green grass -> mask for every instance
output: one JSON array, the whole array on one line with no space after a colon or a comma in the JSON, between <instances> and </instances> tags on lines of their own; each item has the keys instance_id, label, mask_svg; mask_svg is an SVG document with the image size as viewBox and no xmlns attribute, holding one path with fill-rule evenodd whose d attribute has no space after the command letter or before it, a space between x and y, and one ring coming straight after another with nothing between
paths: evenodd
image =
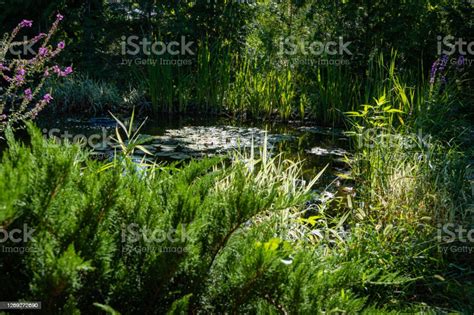
<instances>
[{"instance_id":1,"label":"green grass","mask_svg":"<svg viewBox=\"0 0 474 315\"><path fill-rule=\"evenodd\" d=\"M242 114L249 114L252 118L263 117L268 119L277 117L286 120L290 118L295 110L294 106L297 102L295 84L292 71L289 69L274 69L270 65L245 54L242 58L236 58L235 63L234 79L231 84L226 94L226 99L225 103L231 113Z\"/></svg>"},{"instance_id":2,"label":"green grass","mask_svg":"<svg viewBox=\"0 0 474 315\"><path fill-rule=\"evenodd\" d=\"M54 102L50 107L54 112L63 113L88 113L92 114L103 113L109 111L116 111L125 103L119 90L116 86L110 83L95 80L87 76L81 75L75 75L66 78L60 83L53 84L54 92Z\"/></svg>"},{"instance_id":3,"label":"green grass","mask_svg":"<svg viewBox=\"0 0 474 315\"><path fill-rule=\"evenodd\" d=\"M445 128L455 128L456 121L444 122L439 113L448 113L455 109L453 99L459 102L458 87L452 84L439 89L438 83L432 84L424 83L415 87L407 85L402 77L398 75L392 62L387 69L387 74L381 71L376 78L387 77L369 89L381 93L379 97L361 106L359 110L347 113L350 121L355 154L348 162L351 167L351 179L357 190L357 196L350 204L355 215L356 222L370 222L388 238L393 237L392 233L400 236L400 255L405 256L413 250L417 252L418 257L411 262L400 262L400 264L409 264L418 271L426 270L423 261L427 258L433 262L433 269L440 268L433 278L427 289L432 295L429 300L447 304L460 305L466 302L461 297L450 302L445 292L441 293L436 288L451 281L459 281L463 278L463 284L468 292L474 292L472 262L472 242L463 243L456 239L453 243L445 243L434 237L444 224L455 224L469 230L474 227L471 202L472 198L470 185L466 177L467 162L460 135L456 138L445 137ZM451 246L467 248L467 253L451 252ZM433 237L425 239L424 245L414 239L428 235L430 230ZM472 306L461 307L461 312L470 313ZM435 117L438 130L428 129L432 124ZM425 275L424 280L430 278Z\"/></svg>"},{"instance_id":4,"label":"green grass","mask_svg":"<svg viewBox=\"0 0 474 315\"><path fill-rule=\"evenodd\" d=\"M228 87L230 78L231 54L228 48L218 42L213 44L209 43L208 39L204 39L199 42L196 58L186 60L192 62L191 65L183 65L179 66L171 64L165 64L161 60L173 60L172 56L163 56L153 60L154 62L146 66L145 72L137 77L144 82L143 87L147 92L152 104L152 111L155 113L164 113L207 112L218 113L224 111L224 94Z\"/></svg>"},{"instance_id":5,"label":"green grass","mask_svg":"<svg viewBox=\"0 0 474 315\"><path fill-rule=\"evenodd\" d=\"M162 112L173 112L174 110L173 98L174 94L173 87L173 65L161 65L159 59L156 59L154 64L147 66L146 73L146 86L152 105L152 110L155 114Z\"/></svg>"}]
</instances>

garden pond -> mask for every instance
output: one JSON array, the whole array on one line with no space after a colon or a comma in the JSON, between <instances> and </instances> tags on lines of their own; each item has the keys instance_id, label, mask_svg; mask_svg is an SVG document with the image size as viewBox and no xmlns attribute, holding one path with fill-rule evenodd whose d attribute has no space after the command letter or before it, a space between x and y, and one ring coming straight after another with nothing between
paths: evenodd
<instances>
[{"instance_id":1,"label":"garden pond","mask_svg":"<svg viewBox=\"0 0 474 315\"><path fill-rule=\"evenodd\" d=\"M338 180L348 173L349 169L345 159L350 156L349 149L349 140L340 129L316 126L299 122L280 123L250 122L243 122L221 117L193 117L169 116L165 115L157 117L147 118L139 131L141 136L150 138L143 146L151 155L139 150L135 150L134 155L137 160L146 159L150 161L163 162L185 161L208 156L224 155L233 151L251 150L252 144L256 153L263 149L264 143L269 155L281 154L285 158L302 161L304 180L310 180L327 165L329 166L319 182L318 188L323 189L333 183L338 184ZM86 119L55 117L51 115L43 115L37 120L37 124L45 137L80 142L86 147L91 149L93 157L103 160L110 160L119 146L114 140L117 123L112 117L99 117Z\"/></svg>"}]
</instances>

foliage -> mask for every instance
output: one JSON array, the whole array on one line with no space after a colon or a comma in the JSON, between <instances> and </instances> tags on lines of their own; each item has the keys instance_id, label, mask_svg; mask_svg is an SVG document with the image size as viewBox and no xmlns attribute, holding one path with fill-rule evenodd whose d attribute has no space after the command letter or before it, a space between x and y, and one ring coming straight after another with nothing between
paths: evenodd
<instances>
[{"instance_id":1,"label":"foliage","mask_svg":"<svg viewBox=\"0 0 474 315\"><path fill-rule=\"evenodd\" d=\"M473 25L469 21L471 6L468 1L426 0L415 2L404 1L400 4L385 0L375 2L298 0L272 1L218 1L158 2L149 0L110 2L95 0L80 2L60 0L54 1L37 1L23 0L12 5L6 0L6 10L0 14L1 25L13 25L12 16L17 16L19 12L28 12L43 26L55 10L67 10L70 23L64 26L63 34L69 47L66 57L91 78L114 82L121 90L129 88L144 89L153 112L210 112L235 111L229 114L247 114L254 117L309 118L326 125L342 125L344 121L343 112L353 110L362 102L367 102L381 94L366 88L376 82L371 73L379 55L387 56L393 51L398 51L396 67L414 80L424 76L429 69L423 68L437 58L438 36L452 35L467 40ZM162 59L171 60L181 56L149 56L142 54L133 56L120 54L123 38L132 35L168 43L182 36L195 44L196 54L190 57L191 64L184 66L161 64ZM295 54L281 53L286 39L292 38L299 43L306 43L338 41L340 37L346 42L350 42L350 54L332 56L328 54L311 55L298 48ZM123 65L124 59L133 59L148 60L144 64ZM398 36L408 25L411 29L406 36ZM31 8L34 4L37 8L35 16ZM330 63L344 61L340 66Z\"/></svg>"},{"instance_id":2,"label":"foliage","mask_svg":"<svg viewBox=\"0 0 474 315\"><path fill-rule=\"evenodd\" d=\"M372 90L381 92L380 97L367 104L362 105L358 111L347 112L351 122L351 134L356 152L353 158L347 160L351 168L351 177L358 188L358 196L353 203L356 221L371 222L388 236L393 228L408 233L422 234L430 229L439 234L441 227L448 223L472 228L473 224L471 212L469 184L466 178L466 160L459 145L463 142L459 135L455 138L445 138L445 130L453 127L453 122L444 122L440 115L436 118L437 131L422 129L431 125L432 121L429 117L435 117L438 112L446 113L454 109L452 100L460 99L456 85L439 84L446 81L439 78L416 88L407 86L391 65L388 69L388 80L382 80L378 77ZM433 243L420 251L441 263L457 266L461 264L472 264L472 256L454 255L449 254L446 249L456 243L443 244L439 238L437 244ZM460 277L455 269L448 273L452 279ZM405 248L414 245L410 242L402 242ZM467 290L472 290L472 282L468 279ZM417 268L423 268L418 261L412 265ZM437 294L435 299L444 299L443 294ZM386 82L394 88L388 88L381 82ZM443 275L438 279L447 280Z\"/></svg>"},{"instance_id":3,"label":"foliage","mask_svg":"<svg viewBox=\"0 0 474 315\"><path fill-rule=\"evenodd\" d=\"M123 99L127 94L122 95L117 87L113 83L101 81L93 79L86 75L76 74L58 82L51 82L49 85L55 90L54 97L50 109L57 113L66 113L95 114L104 113L108 111L118 111L127 101Z\"/></svg>"},{"instance_id":4,"label":"foliage","mask_svg":"<svg viewBox=\"0 0 474 315\"><path fill-rule=\"evenodd\" d=\"M65 46L65 42L60 42L53 48L49 43L51 38L57 30L60 22L63 18L62 14L58 14L55 21L47 34L41 33L31 39L22 41L15 41L18 34L23 28L27 28L32 26L33 21L28 20L24 20L15 27L11 34L5 34L0 53L0 133L4 130L7 125L14 125L26 120L34 118L52 99L51 92L47 93L41 97L37 97L41 92L46 79L50 76L50 72L54 72L57 76L64 77L72 73L72 66L62 70L58 65L50 66L50 61L63 50ZM34 56L29 58L21 58L21 48L30 47L34 45L40 46ZM17 57L12 60L8 58Z\"/></svg>"},{"instance_id":5,"label":"foliage","mask_svg":"<svg viewBox=\"0 0 474 315\"><path fill-rule=\"evenodd\" d=\"M1 92L0 105L0 132L6 127L7 148L2 152L0 172L0 297L10 301L43 301L41 313L210 314L429 313L474 313L474 278L472 244L461 240L445 241L440 234L442 224L451 223L473 231L472 201L467 172L472 130L472 79L463 55L437 55L437 35L470 36L472 3L460 0L378 1L327 0L197 1L79 1L7 0L0 17L2 27L16 26L18 14L32 14L41 30L58 9L68 12L68 22L60 35L66 39L55 49L48 45L57 30L60 14L49 33L34 37L42 52L32 59L18 59L7 65L4 58L19 31L26 31L32 21L24 20L4 41L0 55ZM297 118L331 126L348 124L354 154L345 158L350 174L338 174L338 181L355 187L351 192L326 201L314 187L325 168L309 182L301 180L305 164L272 155L265 145L260 153L236 152L225 157L163 165L150 162L146 144L150 139L134 128L135 106L157 113L211 113L272 120ZM58 113L100 114L111 110L132 112L129 126L116 118L115 155L104 163L77 146L44 139L34 125L28 122L28 140L17 136L10 125L35 115L52 99L50 89L56 90L51 108ZM177 65L183 58L169 53L151 57L144 52L134 57L147 62L123 64L122 38L130 35L168 42L183 36L195 45L186 65ZM46 83L45 76L54 71L61 78L73 70L47 64L67 44L69 49L60 57L74 62L84 74ZM350 41L350 54L307 54L309 43L336 41ZM139 162L133 155L137 149L147 154ZM452 245L466 251L454 255ZM19 230L23 240L10 237ZM288 38L300 42L295 47ZM424 67L436 59L431 69Z\"/></svg>"},{"instance_id":6,"label":"foliage","mask_svg":"<svg viewBox=\"0 0 474 315\"><path fill-rule=\"evenodd\" d=\"M433 239L430 226L420 229L401 220L397 223L399 228L377 227L367 216L348 231L344 226L358 219L342 216L332 217L324 211L306 221L301 221L302 206L318 176L308 185L298 183L302 164L267 157L236 156L230 164L218 159L194 161L182 168L154 166L144 172L126 157L117 158L107 167L92 160L76 146L58 144L43 139L38 131L30 126L31 148L14 140L11 132L7 131L9 146L0 165L1 225L8 230L25 225L33 230L31 239L19 244L8 241L3 244L0 260L2 281L1 296L9 300L42 300L44 313L60 313L97 312L97 307L109 313L222 312L266 313L365 312L440 310L446 307L468 310L470 296L461 294L460 271L453 270L437 252L438 243ZM427 292L438 291L435 300ZM468 282L469 272L464 270L464 280ZM22 253L11 251L22 248Z\"/></svg>"},{"instance_id":7,"label":"foliage","mask_svg":"<svg viewBox=\"0 0 474 315\"><path fill-rule=\"evenodd\" d=\"M271 118L276 114L281 118L287 120L293 115L293 107L296 100L296 91L293 80L291 69L273 69L267 64L261 64L258 59L249 56L245 56L236 61L237 69L235 72L235 78L226 94L226 104L231 112L244 114L248 113L253 117L262 117Z\"/></svg>"}]
</instances>

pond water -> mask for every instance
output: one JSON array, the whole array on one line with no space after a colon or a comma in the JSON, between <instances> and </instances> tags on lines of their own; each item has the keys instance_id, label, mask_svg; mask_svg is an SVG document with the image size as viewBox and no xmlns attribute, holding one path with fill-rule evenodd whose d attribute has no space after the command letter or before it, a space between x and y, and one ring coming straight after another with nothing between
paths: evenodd
<instances>
[{"instance_id":1,"label":"pond water","mask_svg":"<svg viewBox=\"0 0 474 315\"><path fill-rule=\"evenodd\" d=\"M162 162L187 160L206 156L223 155L234 150L243 150L248 149L253 145L260 149L266 141L269 154L275 154L282 153L284 157L294 160L303 160L304 166L304 179L309 180L315 176L322 168L329 164L328 168L320 182L319 187L330 183L337 179L337 174L348 173L348 168L344 161L344 156L348 156L349 141L340 130L308 125L310 124L284 123L243 122L226 118L197 116L193 117L167 116L147 118L139 133L143 136L153 136L153 139L144 146L153 156L145 155L147 159ZM97 159L109 159L117 146L111 138L115 136L116 123L114 119L106 117L87 119L42 116L37 122L45 137L53 137L57 139L79 141L92 150ZM137 159L145 156L144 152L136 151Z\"/></svg>"}]
</instances>

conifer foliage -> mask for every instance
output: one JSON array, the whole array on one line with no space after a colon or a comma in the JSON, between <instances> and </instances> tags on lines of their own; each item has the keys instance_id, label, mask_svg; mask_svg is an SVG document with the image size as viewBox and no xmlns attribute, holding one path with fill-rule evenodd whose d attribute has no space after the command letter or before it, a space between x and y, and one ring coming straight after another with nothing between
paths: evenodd
<instances>
[{"instance_id":1,"label":"conifer foliage","mask_svg":"<svg viewBox=\"0 0 474 315\"><path fill-rule=\"evenodd\" d=\"M306 184L296 181L301 169L299 164L265 156L261 158L236 156L229 161L221 158L190 162L186 167L163 166L139 167L125 156L118 156L108 165L95 161L76 145L60 144L42 138L40 132L32 125L28 126L31 139L28 145L14 139L11 130L6 131L9 148L4 152L0 166L0 222L3 234L0 257L0 296L6 301L41 301L43 314L91 314L105 312L111 314L258 313L311 314L324 312L371 311L384 309L388 303L403 310L422 309L422 305L414 302L430 298L415 292L429 292L434 285L449 298L458 299L453 281L443 286L433 282L433 275L446 269L442 264L429 258L433 250L419 230L381 230L367 225L353 228L349 236L337 234L345 219L332 220L323 214L302 221L301 214L313 182ZM314 229L323 225L333 233L324 238L308 238L310 227ZM299 232L306 236L297 238L291 236ZM412 244L405 242L407 235L413 240ZM412 299L412 306L403 302Z\"/></svg>"}]
</instances>

